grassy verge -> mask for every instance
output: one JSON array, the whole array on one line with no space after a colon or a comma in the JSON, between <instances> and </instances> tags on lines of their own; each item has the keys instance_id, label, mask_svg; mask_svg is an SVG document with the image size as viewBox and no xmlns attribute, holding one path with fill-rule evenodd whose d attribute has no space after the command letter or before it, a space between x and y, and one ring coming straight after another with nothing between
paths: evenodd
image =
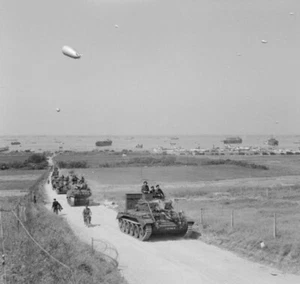
<instances>
[{"instance_id":1,"label":"grassy verge","mask_svg":"<svg viewBox=\"0 0 300 284\"><path fill-rule=\"evenodd\" d=\"M91 254L91 248L87 245L79 241L63 218L54 215L45 208L43 200L45 200L43 189L43 185L48 175L46 171L30 189L30 194L20 199L19 211L19 215L26 228L33 237L47 252L70 268L70 270L53 260L34 243L25 232L11 212L2 212L3 227L4 233L4 241L7 258L6 269L8 283L65 283L125 283L116 268L104 260L100 253ZM15 198L5 198L1 200L3 210L9 210L14 207L19 201ZM37 197L38 203L34 204L31 200L34 193Z\"/></svg>"}]
</instances>

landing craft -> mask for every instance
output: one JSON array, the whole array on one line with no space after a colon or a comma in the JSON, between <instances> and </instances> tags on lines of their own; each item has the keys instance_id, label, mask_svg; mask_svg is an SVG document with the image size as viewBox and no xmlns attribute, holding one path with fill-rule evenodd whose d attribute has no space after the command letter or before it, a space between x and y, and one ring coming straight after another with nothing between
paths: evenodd
<instances>
[{"instance_id":1,"label":"landing craft","mask_svg":"<svg viewBox=\"0 0 300 284\"><path fill-rule=\"evenodd\" d=\"M63 46L62 51L63 54L74 59L80 59L82 55L83 54L80 54L72 48L68 46Z\"/></svg>"}]
</instances>

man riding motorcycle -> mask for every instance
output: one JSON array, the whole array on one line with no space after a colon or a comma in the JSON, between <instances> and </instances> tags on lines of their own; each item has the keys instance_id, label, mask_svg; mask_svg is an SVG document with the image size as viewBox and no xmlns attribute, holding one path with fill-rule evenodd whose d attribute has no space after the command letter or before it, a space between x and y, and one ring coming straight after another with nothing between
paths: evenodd
<instances>
[{"instance_id":1,"label":"man riding motorcycle","mask_svg":"<svg viewBox=\"0 0 300 284\"><path fill-rule=\"evenodd\" d=\"M90 208L89 208L87 204L86 207L83 211L83 216L84 222L86 226L90 225L91 221L91 217L92 213Z\"/></svg>"}]
</instances>

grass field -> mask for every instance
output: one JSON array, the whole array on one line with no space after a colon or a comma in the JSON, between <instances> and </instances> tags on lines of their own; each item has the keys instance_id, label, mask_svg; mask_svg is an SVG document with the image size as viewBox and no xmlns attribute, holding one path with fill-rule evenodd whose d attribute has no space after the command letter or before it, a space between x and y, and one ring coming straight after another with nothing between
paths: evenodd
<instances>
[{"instance_id":1,"label":"grass field","mask_svg":"<svg viewBox=\"0 0 300 284\"><path fill-rule=\"evenodd\" d=\"M230 165L209 165L201 164L201 158L197 166L151 167L103 168L76 169L75 174L84 175L92 190L94 200L102 202L106 199L117 202L121 211L124 207L124 197L127 192L139 192L143 181L147 179L151 186L159 183L168 197L179 199L175 204L175 209L182 210L196 221L195 228L202 234L201 239L205 241L234 251L261 262L268 263L285 270L300 273L300 213L299 209L300 201L300 178L297 171L300 171L299 158L294 156L255 156L238 158L249 162L268 166L269 170L252 169ZM276 238L274 238L274 213L276 213ZM258 244L263 240L267 246L263 251ZM64 175L70 170L63 170Z\"/></svg>"},{"instance_id":2,"label":"grass field","mask_svg":"<svg viewBox=\"0 0 300 284\"><path fill-rule=\"evenodd\" d=\"M23 162L33 153L10 153L6 154L0 153L0 164L4 163L17 162Z\"/></svg>"},{"instance_id":3,"label":"grass field","mask_svg":"<svg viewBox=\"0 0 300 284\"><path fill-rule=\"evenodd\" d=\"M10 195L14 194L12 192L8 193L7 191L22 191L25 193L34 183L38 178L40 176L46 171L44 170L6 170L4 171L0 171L0 196L6 195Z\"/></svg>"},{"instance_id":4,"label":"grass field","mask_svg":"<svg viewBox=\"0 0 300 284\"><path fill-rule=\"evenodd\" d=\"M298 156L279 155L273 156L233 156L208 156L176 156L176 160L182 163L194 163L198 164L199 172L204 171L204 178L212 171L212 176L216 176L215 174L216 170L220 170L220 178L216 177L217 179L221 179L246 177L267 177L293 175L298 175L300 171L300 157ZM55 161L63 161L67 162L74 161L86 161L90 168L98 168L100 164L109 164L113 165L122 161L127 161L132 158L141 157L155 157L159 158L164 155L157 155L146 153L137 153L139 152L128 153L126 157L122 157L122 153L100 152L89 152L77 153L71 152L73 153L62 153L54 158ZM266 165L270 170L259 170L253 169L254 171L250 169L237 166L225 165L206 165L206 161L218 160L221 159L228 159L236 161L244 161L248 163L253 163L259 165ZM226 172L224 176L222 172Z\"/></svg>"}]
</instances>

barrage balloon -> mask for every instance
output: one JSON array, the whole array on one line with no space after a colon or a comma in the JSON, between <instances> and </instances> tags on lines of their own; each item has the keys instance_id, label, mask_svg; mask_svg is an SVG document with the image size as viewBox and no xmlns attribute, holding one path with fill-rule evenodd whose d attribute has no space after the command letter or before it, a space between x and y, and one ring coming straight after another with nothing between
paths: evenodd
<instances>
[{"instance_id":1,"label":"barrage balloon","mask_svg":"<svg viewBox=\"0 0 300 284\"><path fill-rule=\"evenodd\" d=\"M62 53L67 56L74 59L80 59L82 55L83 54L80 54L75 50L71 47L67 46L63 46L62 49Z\"/></svg>"}]
</instances>

